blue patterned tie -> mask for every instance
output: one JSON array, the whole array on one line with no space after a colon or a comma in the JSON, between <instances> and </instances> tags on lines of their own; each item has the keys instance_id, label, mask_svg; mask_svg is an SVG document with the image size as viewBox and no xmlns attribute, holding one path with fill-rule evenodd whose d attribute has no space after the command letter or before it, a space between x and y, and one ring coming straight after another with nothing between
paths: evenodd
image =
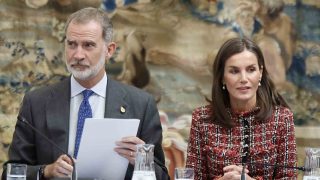
<instances>
[{"instance_id":1,"label":"blue patterned tie","mask_svg":"<svg viewBox=\"0 0 320 180\"><path fill-rule=\"evenodd\" d=\"M94 92L90 90L86 90L82 91L83 96L83 100L79 108L78 117L77 129L76 136L74 154L74 158L77 158L80 142L82 134L83 128L85 121L86 118L91 118L92 116L92 112L91 107L88 100L89 98Z\"/></svg>"}]
</instances>

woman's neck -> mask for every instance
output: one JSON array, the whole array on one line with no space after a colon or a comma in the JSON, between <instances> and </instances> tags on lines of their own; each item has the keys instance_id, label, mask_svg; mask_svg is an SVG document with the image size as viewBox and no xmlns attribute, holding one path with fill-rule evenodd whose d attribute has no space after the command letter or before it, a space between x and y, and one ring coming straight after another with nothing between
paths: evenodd
<instances>
[{"instance_id":1,"label":"woman's neck","mask_svg":"<svg viewBox=\"0 0 320 180\"><path fill-rule=\"evenodd\" d=\"M249 102L247 103L239 102L241 103L231 103L231 109L232 111L237 113L246 112L253 110L255 107L256 109L256 101L250 103Z\"/></svg>"}]
</instances>

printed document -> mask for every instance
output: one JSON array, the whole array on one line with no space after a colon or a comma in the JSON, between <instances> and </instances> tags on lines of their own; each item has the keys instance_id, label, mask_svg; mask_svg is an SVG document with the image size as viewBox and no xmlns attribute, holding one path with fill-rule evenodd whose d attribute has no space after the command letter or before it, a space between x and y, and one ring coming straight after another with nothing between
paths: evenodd
<instances>
[{"instance_id":1,"label":"printed document","mask_svg":"<svg viewBox=\"0 0 320 180\"><path fill-rule=\"evenodd\" d=\"M76 169L78 178L86 178L103 180L123 180L125 176L128 165L128 160L125 158L117 154L114 150L116 146L115 142L126 136L136 136L140 120L136 119L115 119L105 118L103 119L91 118L86 119L79 148L78 157L76 161Z\"/></svg>"}]
</instances>

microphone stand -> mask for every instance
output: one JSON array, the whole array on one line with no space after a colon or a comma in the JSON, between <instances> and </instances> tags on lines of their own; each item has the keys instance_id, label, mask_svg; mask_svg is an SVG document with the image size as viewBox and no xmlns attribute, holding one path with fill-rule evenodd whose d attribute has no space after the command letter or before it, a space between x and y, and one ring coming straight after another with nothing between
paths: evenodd
<instances>
[{"instance_id":1,"label":"microphone stand","mask_svg":"<svg viewBox=\"0 0 320 180\"><path fill-rule=\"evenodd\" d=\"M19 118L18 116L18 120L19 120L30 127L30 128L43 138L52 145L59 150L65 154L69 157L72 163L73 169L72 173L71 180L75 180L77 179L76 176L76 166L74 161L71 155L70 155L64 150L60 147L54 142L45 135L40 131L32 125L23 117Z\"/></svg>"},{"instance_id":2,"label":"microphone stand","mask_svg":"<svg viewBox=\"0 0 320 180\"><path fill-rule=\"evenodd\" d=\"M241 180L246 180L245 171L245 164L242 164L243 168L242 169L241 176Z\"/></svg>"}]
</instances>

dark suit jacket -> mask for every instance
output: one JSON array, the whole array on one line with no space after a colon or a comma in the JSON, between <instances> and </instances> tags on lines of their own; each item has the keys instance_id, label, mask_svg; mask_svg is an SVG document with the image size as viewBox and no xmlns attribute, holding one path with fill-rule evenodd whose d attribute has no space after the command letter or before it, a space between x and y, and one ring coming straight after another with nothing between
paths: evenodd
<instances>
[{"instance_id":1,"label":"dark suit jacket","mask_svg":"<svg viewBox=\"0 0 320 180\"><path fill-rule=\"evenodd\" d=\"M164 156L161 144L162 142L162 130L156 105L152 96L136 88L122 84L108 78L108 83L106 93L105 117L110 118L135 118L140 120L137 136L147 143L154 144L155 148L154 154L155 158L155 167L157 179L169 179L167 170L164 164ZM21 109L20 108L19 116L24 118L59 146L67 152L68 148L69 127L70 105L70 77L56 84L29 92L24 97ZM53 163L63 152L53 146L27 126L21 122L17 121L13 138L9 151L9 162L19 162L28 164L27 177L28 180L35 180L40 165ZM129 164L125 179L131 179L133 171L133 166ZM126 112L121 114L120 110L121 106L126 108ZM5 169L2 177L4 179Z\"/></svg>"}]
</instances>

